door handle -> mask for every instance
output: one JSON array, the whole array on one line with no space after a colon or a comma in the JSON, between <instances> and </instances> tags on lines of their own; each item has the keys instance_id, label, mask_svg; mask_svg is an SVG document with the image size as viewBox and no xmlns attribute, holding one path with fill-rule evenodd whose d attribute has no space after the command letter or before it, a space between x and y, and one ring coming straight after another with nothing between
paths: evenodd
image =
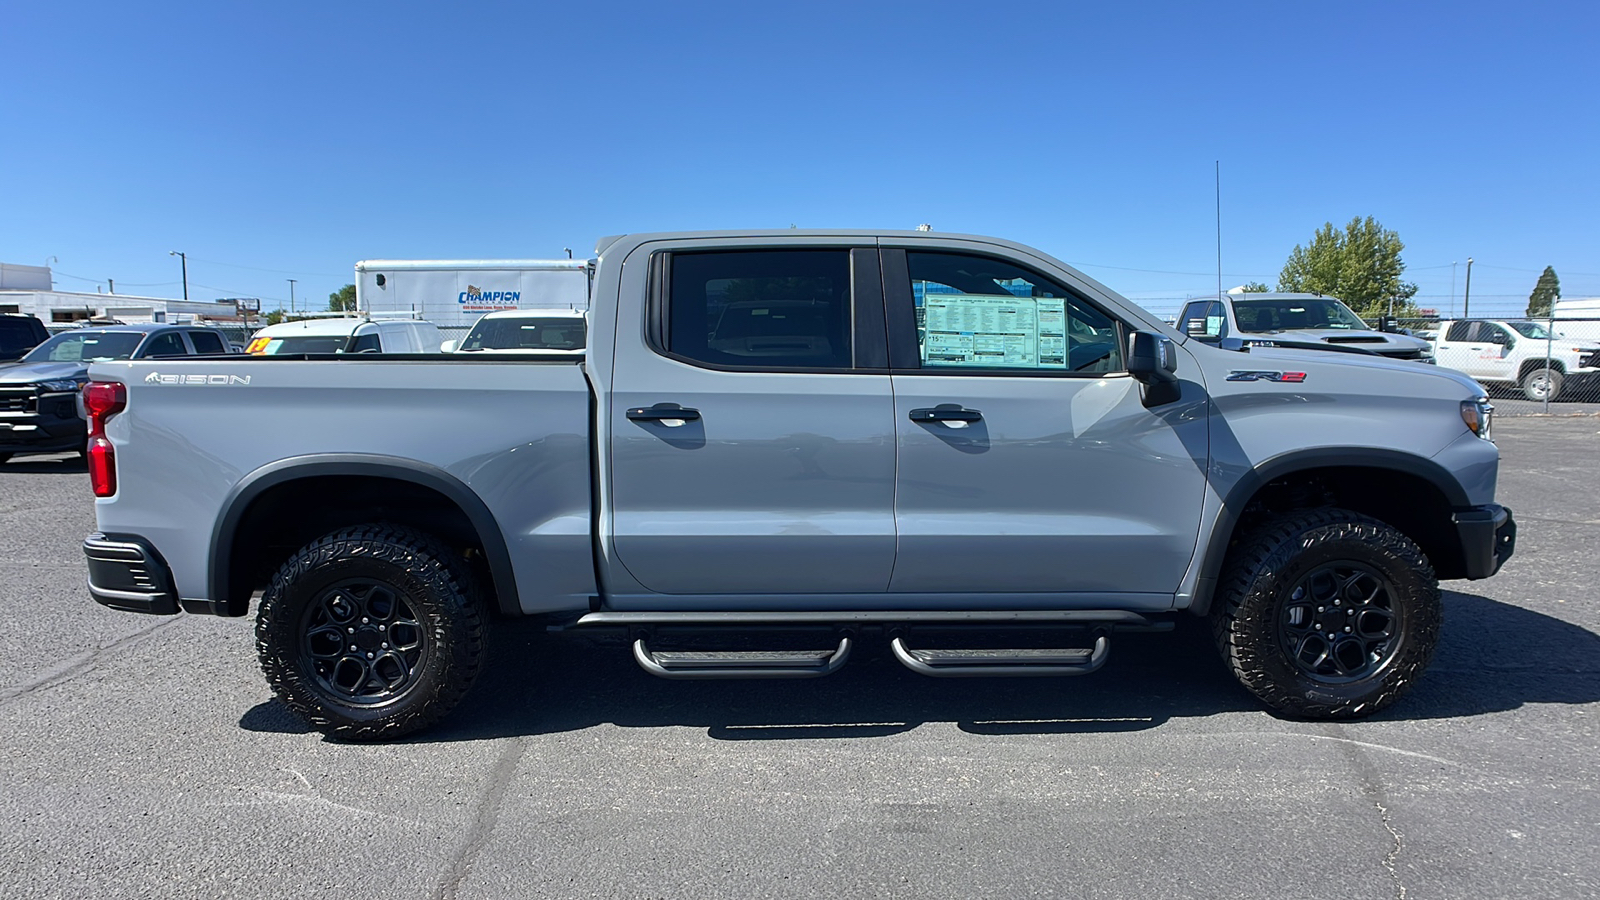
<instances>
[{"instance_id":1,"label":"door handle","mask_svg":"<svg viewBox=\"0 0 1600 900\"><path fill-rule=\"evenodd\" d=\"M929 422L957 422L965 424L981 420L983 416L979 410L967 409L955 404L946 404L937 407L929 408L918 408L910 410L908 418L912 421L920 423Z\"/></svg>"},{"instance_id":2,"label":"door handle","mask_svg":"<svg viewBox=\"0 0 1600 900\"><path fill-rule=\"evenodd\" d=\"M662 403L649 407L628 408L625 413L628 419L634 421L655 421L670 427L679 427L687 422L700 419L700 413L697 409L682 407L675 404Z\"/></svg>"}]
</instances>

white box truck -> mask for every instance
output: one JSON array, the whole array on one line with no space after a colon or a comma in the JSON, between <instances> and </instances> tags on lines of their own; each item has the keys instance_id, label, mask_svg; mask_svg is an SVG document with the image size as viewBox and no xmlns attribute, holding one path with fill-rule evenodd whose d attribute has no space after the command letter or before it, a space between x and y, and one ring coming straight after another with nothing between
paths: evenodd
<instances>
[{"instance_id":1,"label":"white box truck","mask_svg":"<svg viewBox=\"0 0 1600 900\"><path fill-rule=\"evenodd\" d=\"M367 260L356 263L357 309L367 313L406 313L437 326L449 337L460 338L483 314L510 309L588 309L589 275L586 260L556 260Z\"/></svg>"},{"instance_id":2,"label":"white box truck","mask_svg":"<svg viewBox=\"0 0 1600 900\"><path fill-rule=\"evenodd\" d=\"M1564 337L1581 340L1600 341L1600 297L1557 299L1552 308L1552 330Z\"/></svg>"}]
</instances>

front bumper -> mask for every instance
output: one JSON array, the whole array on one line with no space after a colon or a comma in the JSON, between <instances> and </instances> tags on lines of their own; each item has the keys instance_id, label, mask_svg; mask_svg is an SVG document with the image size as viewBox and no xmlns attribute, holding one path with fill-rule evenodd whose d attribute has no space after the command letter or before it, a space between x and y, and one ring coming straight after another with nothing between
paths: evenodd
<instances>
[{"instance_id":1,"label":"front bumper","mask_svg":"<svg viewBox=\"0 0 1600 900\"><path fill-rule=\"evenodd\" d=\"M88 585L91 596L96 602L114 609L160 615L173 615L180 611L167 566L156 551L144 539L134 536L93 533L86 538L83 545L88 567Z\"/></svg>"},{"instance_id":2,"label":"front bumper","mask_svg":"<svg viewBox=\"0 0 1600 900\"><path fill-rule=\"evenodd\" d=\"M48 393L36 396L7 397L6 408L0 410L0 453L45 453L84 449L87 437L86 422L77 414L75 393ZM13 408L25 404L24 408Z\"/></svg>"},{"instance_id":3,"label":"front bumper","mask_svg":"<svg viewBox=\"0 0 1600 900\"><path fill-rule=\"evenodd\" d=\"M1466 579L1478 579L1490 577L1513 555L1515 548L1516 525L1510 509L1496 504L1455 511L1453 516L1463 552Z\"/></svg>"}]
</instances>

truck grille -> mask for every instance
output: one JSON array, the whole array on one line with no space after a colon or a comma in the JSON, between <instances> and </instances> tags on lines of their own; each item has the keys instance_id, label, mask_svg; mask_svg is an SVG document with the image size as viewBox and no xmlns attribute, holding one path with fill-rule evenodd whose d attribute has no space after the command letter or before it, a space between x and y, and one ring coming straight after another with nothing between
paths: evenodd
<instances>
[{"instance_id":1,"label":"truck grille","mask_svg":"<svg viewBox=\"0 0 1600 900\"><path fill-rule=\"evenodd\" d=\"M36 390L33 385L26 386L14 386L0 387L0 412L32 412L37 410Z\"/></svg>"}]
</instances>

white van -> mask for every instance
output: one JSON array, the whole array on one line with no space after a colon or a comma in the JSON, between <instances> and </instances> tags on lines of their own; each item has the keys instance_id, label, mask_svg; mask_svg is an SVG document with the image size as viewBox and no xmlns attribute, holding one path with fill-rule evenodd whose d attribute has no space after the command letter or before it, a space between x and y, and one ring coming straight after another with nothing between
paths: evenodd
<instances>
[{"instance_id":1,"label":"white van","mask_svg":"<svg viewBox=\"0 0 1600 900\"><path fill-rule=\"evenodd\" d=\"M437 353L441 343L440 330L432 323L408 319L374 319L367 317L338 316L300 320L269 326L257 331L245 352L256 355L316 353Z\"/></svg>"},{"instance_id":2,"label":"white van","mask_svg":"<svg viewBox=\"0 0 1600 900\"><path fill-rule=\"evenodd\" d=\"M586 329L585 312L575 309L523 309L489 313L478 320L463 340L446 342L441 349L447 352L514 352L573 355L583 355L586 344Z\"/></svg>"},{"instance_id":3,"label":"white van","mask_svg":"<svg viewBox=\"0 0 1600 900\"><path fill-rule=\"evenodd\" d=\"M1553 331L1565 338L1593 341L1600 341L1600 297L1559 299L1552 306Z\"/></svg>"}]
</instances>

